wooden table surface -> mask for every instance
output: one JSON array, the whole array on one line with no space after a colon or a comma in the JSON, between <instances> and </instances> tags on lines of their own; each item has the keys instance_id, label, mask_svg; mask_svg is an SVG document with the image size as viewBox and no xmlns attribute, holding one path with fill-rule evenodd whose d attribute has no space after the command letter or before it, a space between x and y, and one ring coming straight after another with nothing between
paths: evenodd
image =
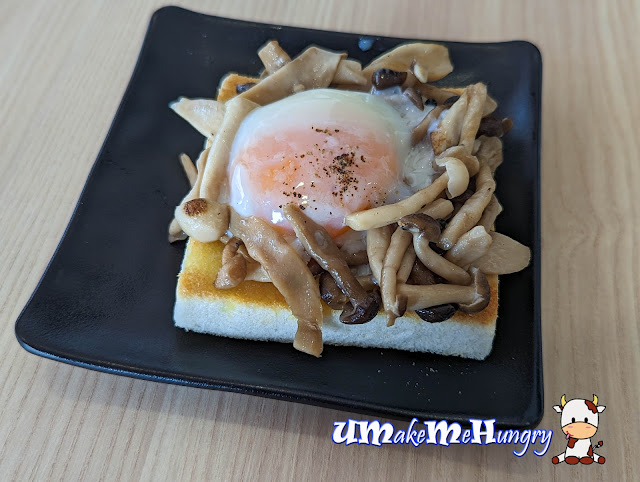
<instances>
[{"instance_id":1,"label":"wooden table surface","mask_svg":"<svg viewBox=\"0 0 640 482\"><path fill-rule=\"evenodd\" d=\"M640 394L639 302L640 294L640 88L640 1L435 1L419 0L385 1L178 1L174 3L205 13L275 23L373 34L470 41L530 40L540 48L543 57L542 192L543 257L542 310L545 389L545 415L539 427L557 432L545 457L515 457L508 446L410 447L335 446L331 441L332 423L354 414L255 397L142 381L76 368L26 353L15 340L13 325L40 278L63 233L131 75L149 19L162 2L7 0L0 2L0 227L0 361L0 479L128 480L243 479L404 479L469 480L572 479L637 480L640 472L640 418L636 410ZM571 397L589 397L595 392L606 407L595 440L604 440L605 466L552 466L551 457L564 449L558 415L551 408L564 392Z\"/></svg>"}]
</instances>

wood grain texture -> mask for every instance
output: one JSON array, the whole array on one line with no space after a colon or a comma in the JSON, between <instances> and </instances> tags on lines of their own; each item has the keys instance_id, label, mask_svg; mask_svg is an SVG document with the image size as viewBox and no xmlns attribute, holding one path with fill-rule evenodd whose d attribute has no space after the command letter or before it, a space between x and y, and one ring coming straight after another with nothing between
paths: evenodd
<instances>
[{"instance_id":1,"label":"wood grain texture","mask_svg":"<svg viewBox=\"0 0 640 482\"><path fill-rule=\"evenodd\" d=\"M543 274L542 295L546 414L539 427L559 432L559 419L551 407L562 395L588 397L595 392L606 407L596 439L604 441L605 466L552 466L550 458L565 447L557 433L546 457L514 457L508 447L387 447L335 446L330 439L333 421L353 414L261 398L146 382L75 368L27 354L14 339L13 324L44 270L64 230L132 72L149 18L163 2L4 0L0 4L0 191L0 327L0 479L77 480L302 479L371 480L432 478L438 480L591 480L632 480L640 473L637 402L640 398L640 195L640 108L637 85L640 80L640 1L461 1L401 0L390 9L388 0L270 1L178 1L174 3L205 13L259 21L374 34L470 41L531 40L542 50L544 68L542 176Z\"/></svg>"}]
</instances>

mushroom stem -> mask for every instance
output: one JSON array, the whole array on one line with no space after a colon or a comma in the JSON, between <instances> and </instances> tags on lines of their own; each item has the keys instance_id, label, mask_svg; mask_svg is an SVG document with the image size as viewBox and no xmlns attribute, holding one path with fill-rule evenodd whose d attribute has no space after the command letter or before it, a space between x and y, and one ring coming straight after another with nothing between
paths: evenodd
<instances>
[{"instance_id":1,"label":"mushroom stem","mask_svg":"<svg viewBox=\"0 0 640 482\"><path fill-rule=\"evenodd\" d=\"M440 122L438 127L431 133L430 137L434 152L437 156L450 147L459 144L461 131L464 118L467 110L469 93L466 88L462 94L451 107Z\"/></svg>"},{"instance_id":2,"label":"mushroom stem","mask_svg":"<svg viewBox=\"0 0 640 482\"><path fill-rule=\"evenodd\" d=\"M387 225L395 222L402 217L420 210L433 201L446 189L449 179L449 175L445 172L435 179L432 184L418 191L410 197L396 203L350 214L345 218L345 222L348 226L357 231L369 230L375 228Z\"/></svg>"},{"instance_id":3,"label":"mushroom stem","mask_svg":"<svg viewBox=\"0 0 640 482\"><path fill-rule=\"evenodd\" d=\"M398 285L398 293L407 297L407 309L418 310L430 307L452 303L458 304L461 311L468 313L474 313L483 310L489 304L491 292L489 283L484 274L478 268L471 268L471 271L473 283L468 286L462 286L445 284L427 285L412 285L402 284Z\"/></svg>"},{"instance_id":4,"label":"mushroom stem","mask_svg":"<svg viewBox=\"0 0 640 482\"><path fill-rule=\"evenodd\" d=\"M398 269L397 278L398 282L405 283L408 279L412 271L416 258L415 250L411 242L405 252L399 267Z\"/></svg>"},{"instance_id":5,"label":"mushroom stem","mask_svg":"<svg viewBox=\"0 0 640 482\"><path fill-rule=\"evenodd\" d=\"M371 270L375 279L380 283L382 267L385 255L390 243L392 233L390 225L367 230L366 238L367 248L367 253Z\"/></svg>"},{"instance_id":6,"label":"mushroom stem","mask_svg":"<svg viewBox=\"0 0 640 482\"><path fill-rule=\"evenodd\" d=\"M460 285L466 285L470 283L471 278L465 270L436 253L430 247L428 238L422 234L414 233L413 237L414 247L417 256L424 265L431 271L452 283Z\"/></svg>"},{"instance_id":7,"label":"mushroom stem","mask_svg":"<svg viewBox=\"0 0 640 482\"><path fill-rule=\"evenodd\" d=\"M242 241L236 237L232 237L226 244L222 253L222 265L216 276L214 286L218 289L230 289L239 285L245 278L247 274L247 262L243 254L238 251L239 247L242 245Z\"/></svg>"},{"instance_id":8,"label":"mushroom stem","mask_svg":"<svg viewBox=\"0 0 640 482\"><path fill-rule=\"evenodd\" d=\"M431 126L438 118L444 109L444 106L435 106L427 113L423 119L412 131L411 137L412 145L416 145L417 144L424 139L428 131Z\"/></svg>"},{"instance_id":9,"label":"mushroom stem","mask_svg":"<svg viewBox=\"0 0 640 482\"><path fill-rule=\"evenodd\" d=\"M442 233L438 245L441 249L450 250L461 236L475 226L480 219L485 208L488 205L495 190L496 184L494 180L489 166L483 164L480 169L476 178L476 192L471 196L454 216Z\"/></svg>"},{"instance_id":10,"label":"mushroom stem","mask_svg":"<svg viewBox=\"0 0 640 482\"><path fill-rule=\"evenodd\" d=\"M387 313L397 316L401 316L405 313L400 311L402 303L396 295L397 274L405 253L411 242L412 238L412 234L397 227L391 238L389 247L384 258L381 274L381 280L380 284L383 303L384 308Z\"/></svg>"},{"instance_id":11,"label":"mushroom stem","mask_svg":"<svg viewBox=\"0 0 640 482\"><path fill-rule=\"evenodd\" d=\"M454 211L454 207L451 201L444 199L437 199L421 211L421 212L435 219L445 219Z\"/></svg>"},{"instance_id":12,"label":"mushroom stem","mask_svg":"<svg viewBox=\"0 0 640 482\"><path fill-rule=\"evenodd\" d=\"M407 296L407 309L414 310L450 303L472 303L476 297L476 293L473 286L463 286L446 284L424 285L411 285L401 284L397 287L399 293Z\"/></svg>"},{"instance_id":13,"label":"mushroom stem","mask_svg":"<svg viewBox=\"0 0 640 482\"><path fill-rule=\"evenodd\" d=\"M494 230L494 224L496 219L498 215L502 212L503 208L494 194L489 203L485 208L481 217L478 223L479 226L483 226L487 232Z\"/></svg>"},{"instance_id":14,"label":"mushroom stem","mask_svg":"<svg viewBox=\"0 0 640 482\"><path fill-rule=\"evenodd\" d=\"M487 87L482 83L478 83L467 87L469 99L468 105L462 125L459 145L465 148L468 154L471 154L480 123L483 116L483 112L487 97Z\"/></svg>"}]
</instances>

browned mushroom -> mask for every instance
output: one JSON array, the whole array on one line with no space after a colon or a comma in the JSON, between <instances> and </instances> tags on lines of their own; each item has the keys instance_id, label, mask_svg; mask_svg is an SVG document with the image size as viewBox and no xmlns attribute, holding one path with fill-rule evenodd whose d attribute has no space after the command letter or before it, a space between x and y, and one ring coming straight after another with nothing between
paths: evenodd
<instances>
[{"instance_id":1,"label":"browned mushroom","mask_svg":"<svg viewBox=\"0 0 640 482\"><path fill-rule=\"evenodd\" d=\"M230 289L239 285L245 278L247 274L247 263L245 258L238 250L242 243L240 239L233 237L226 243L222 253L222 264L221 268L218 272L214 284L217 289Z\"/></svg>"},{"instance_id":2,"label":"browned mushroom","mask_svg":"<svg viewBox=\"0 0 640 482\"><path fill-rule=\"evenodd\" d=\"M414 310L417 315L423 320L430 323L437 323L445 321L451 318L458 310L458 306L453 303L446 303L448 304L439 305L427 308Z\"/></svg>"},{"instance_id":3,"label":"browned mushroom","mask_svg":"<svg viewBox=\"0 0 640 482\"><path fill-rule=\"evenodd\" d=\"M424 110L424 105L421 94L412 87L410 87L405 89L403 93L405 97L406 97L420 110Z\"/></svg>"},{"instance_id":4,"label":"browned mushroom","mask_svg":"<svg viewBox=\"0 0 640 482\"><path fill-rule=\"evenodd\" d=\"M396 71L385 68L384 68L373 71L371 80L374 87L379 90L383 90L395 86L402 85L406 79L407 75L407 71Z\"/></svg>"},{"instance_id":5,"label":"browned mushroom","mask_svg":"<svg viewBox=\"0 0 640 482\"><path fill-rule=\"evenodd\" d=\"M375 317L379 309L379 304L374 296L367 293L350 270L340 250L326 230L305 215L297 204L287 204L283 209L284 216L290 223L298 238L309 255L314 258L323 269L329 272L340 288L349 297L350 305L346 307L340 316L342 322L348 324L360 324L368 322Z\"/></svg>"},{"instance_id":6,"label":"browned mushroom","mask_svg":"<svg viewBox=\"0 0 640 482\"><path fill-rule=\"evenodd\" d=\"M439 305L427 308L414 310L417 315L423 320L432 323L436 323L445 321L453 316L457 312L458 308L457 304L448 303L450 304ZM410 276L408 280L408 284L419 285L431 285L440 283L444 280L432 272L422 264L419 260L415 260Z\"/></svg>"},{"instance_id":7,"label":"browned mushroom","mask_svg":"<svg viewBox=\"0 0 640 482\"><path fill-rule=\"evenodd\" d=\"M420 285L426 285L437 284L441 281L438 280L439 277L432 272L432 271L425 267L423 263L418 259L416 259L412 267L411 273L407 281L407 284ZM442 279L443 283L445 281Z\"/></svg>"},{"instance_id":8,"label":"browned mushroom","mask_svg":"<svg viewBox=\"0 0 640 482\"><path fill-rule=\"evenodd\" d=\"M314 260L316 259L311 258L307 264L308 267L313 276L321 275L324 271L320 265Z\"/></svg>"},{"instance_id":9,"label":"browned mushroom","mask_svg":"<svg viewBox=\"0 0 640 482\"><path fill-rule=\"evenodd\" d=\"M510 131L513 126L513 121L509 118L500 119L494 116L488 116L483 118L482 117L477 133L477 137L483 136L494 137L501 137Z\"/></svg>"},{"instance_id":10,"label":"browned mushroom","mask_svg":"<svg viewBox=\"0 0 640 482\"><path fill-rule=\"evenodd\" d=\"M440 236L440 224L431 217L421 213L417 213L401 218L398 223L402 229L409 231L413 234L413 244L417 256L426 267L443 278L452 283L460 285L467 285L471 280L469 274L463 269L447 260L433 251L429 244L431 242L436 242Z\"/></svg>"},{"instance_id":11,"label":"browned mushroom","mask_svg":"<svg viewBox=\"0 0 640 482\"><path fill-rule=\"evenodd\" d=\"M348 297L345 295L329 272L323 270L319 278L319 283L321 298L332 310L343 310L345 306L349 301Z\"/></svg>"},{"instance_id":12,"label":"browned mushroom","mask_svg":"<svg viewBox=\"0 0 640 482\"><path fill-rule=\"evenodd\" d=\"M250 256L262 265L268 274L270 279L286 300L293 314L298 319L298 327L294 340L294 348L319 357L323 349L321 328L323 319L322 306L318 284L304 262L286 240L277 232L273 226L254 216L244 218L232 211L230 227L231 232L242 240Z\"/></svg>"},{"instance_id":13,"label":"browned mushroom","mask_svg":"<svg viewBox=\"0 0 640 482\"><path fill-rule=\"evenodd\" d=\"M489 166L483 163L476 177L476 192L469 198L458 212L453 217L442 233L438 245L439 247L446 250L451 249L461 236L475 226L480 219L495 190L496 184L494 180Z\"/></svg>"},{"instance_id":14,"label":"browned mushroom","mask_svg":"<svg viewBox=\"0 0 640 482\"><path fill-rule=\"evenodd\" d=\"M406 72L411 69L419 74L421 81L427 81L432 82L441 79L447 75L453 70L447 49L441 45L424 43L405 43L383 54L379 57L375 59L363 69L363 73L370 74L379 69L383 68L390 69L401 72Z\"/></svg>"},{"instance_id":15,"label":"browned mushroom","mask_svg":"<svg viewBox=\"0 0 640 482\"><path fill-rule=\"evenodd\" d=\"M488 306L490 300L491 292L490 286L486 277L478 268L471 268L472 282L469 286L464 286L448 284L422 285L412 285L402 284L398 285L398 290L399 294L406 295L408 299L407 309L416 310L452 303L458 304L460 310L467 313L473 313L481 311Z\"/></svg>"},{"instance_id":16,"label":"browned mushroom","mask_svg":"<svg viewBox=\"0 0 640 482\"><path fill-rule=\"evenodd\" d=\"M349 253L342 251L345 258L349 266L359 266L368 263L368 258L366 250L360 250L360 251Z\"/></svg>"},{"instance_id":17,"label":"browned mushroom","mask_svg":"<svg viewBox=\"0 0 640 482\"><path fill-rule=\"evenodd\" d=\"M334 310L343 310L349 301L348 297L343 293L330 273L326 271L322 271L322 273L319 277L319 283L321 296L327 305ZM373 280L372 275L366 275L364 276L358 276L356 279L367 292L371 292L377 289L377 286Z\"/></svg>"},{"instance_id":18,"label":"browned mushroom","mask_svg":"<svg viewBox=\"0 0 640 482\"><path fill-rule=\"evenodd\" d=\"M201 242L210 242L218 240L227 231L229 223L229 209L228 205L220 203L203 198L196 198L187 201L176 208L174 214L177 221L184 232L189 236Z\"/></svg>"}]
</instances>

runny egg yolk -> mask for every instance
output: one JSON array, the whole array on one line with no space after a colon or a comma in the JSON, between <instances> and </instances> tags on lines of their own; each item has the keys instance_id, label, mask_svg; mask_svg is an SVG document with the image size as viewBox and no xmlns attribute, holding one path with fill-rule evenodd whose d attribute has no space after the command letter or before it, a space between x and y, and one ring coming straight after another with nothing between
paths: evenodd
<instances>
[{"instance_id":1,"label":"runny egg yolk","mask_svg":"<svg viewBox=\"0 0 640 482\"><path fill-rule=\"evenodd\" d=\"M321 89L301 93L253 111L242 123L233 144L228 168L230 205L242 216L254 215L271 222L283 232L292 233L291 227L282 214L282 208L288 203L297 203L310 218L323 226L334 237L347 230L344 221L345 215L382 204L390 193L396 189L402 174L402 164L408 143L408 133L395 110L377 97L367 94Z\"/></svg>"}]
</instances>

